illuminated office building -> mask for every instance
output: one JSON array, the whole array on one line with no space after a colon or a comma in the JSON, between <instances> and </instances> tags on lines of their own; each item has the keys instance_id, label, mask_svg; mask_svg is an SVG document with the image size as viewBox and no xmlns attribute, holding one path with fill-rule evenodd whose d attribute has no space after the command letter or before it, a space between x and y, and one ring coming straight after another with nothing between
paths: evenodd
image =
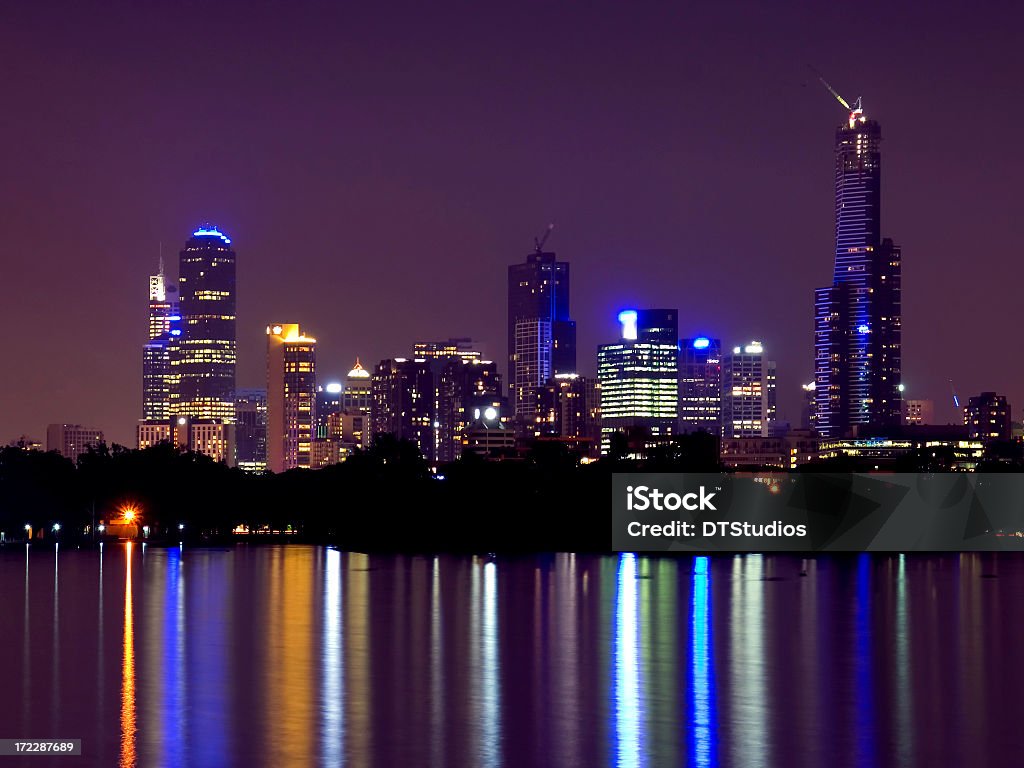
<instances>
[{"instance_id":1,"label":"illuminated office building","mask_svg":"<svg viewBox=\"0 0 1024 768\"><path fill-rule=\"evenodd\" d=\"M934 401L929 399L903 399L902 404L904 425L930 425L935 423L935 414Z\"/></svg>"},{"instance_id":2,"label":"illuminated office building","mask_svg":"<svg viewBox=\"0 0 1024 768\"><path fill-rule=\"evenodd\" d=\"M367 416L371 415L373 399L372 383L370 372L365 370L357 357L354 367L348 372L343 386L342 397L342 411L349 414L361 413Z\"/></svg>"},{"instance_id":3,"label":"illuminated office building","mask_svg":"<svg viewBox=\"0 0 1024 768\"><path fill-rule=\"evenodd\" d=\"M428 461L435 461L434 429L435 411L434 379L430 361L422 358L418 359L395 358L382 360L376 367L371 380L373 396L371 420L373 435L391 434L398 438L413 441Z\"/></svg>"},{"instance_id":4,"label":"illuminated office building","mask_svg":"<svg viewBox=\"0 0 1024 768\"><path fill-rule=\"evenodd\" d=\"M47 436L46 441L47 451L54 451L59 453L65 458L77 463L79 455L86 452L89 447L94 447L104 442L104 433L100 430L76 424L49 424L47 428Z\"/></svg>"},{"instance_id":5,"label":"illuminated office building","mask_svg":"<svg viewBox=\"0 0 1024 768\"><path fill-rule=\"evenodd\" d=\"M343 385L339 382L330 382L323 385L317 385L316 390L315 425L314 435L318 439L326 438L328 434L327 419L333 414L337 414L343 412Z\"/></svg>"},{"instance_id":6,"label":"illuminated office building","mask_svg":"<svg viewBox=\"0 0 1024 768\"><path fill-rule=\"evenodd\" d=\"M721 340L703 336L680 340L679 383L679 419L681 432L694 432L702 430L714 435L721 435L721 357L722 353Z\"/></svg>"},{"instance_id":7,"label":"illuminated office building","mask_svg":"<svg viewBox=\"0 0 1024 768\"><path fill-rule=\"evenodd\" d=\"M601 345L598 350L598 378L601 390L601 454L608 454L612 433L623 432L656 440L670 437L677 432L679 391L678 376L678 321L676 310L653 309L649 310L627 310L620 312L618 318L622 328L622 337L617 343Z\"/></svg>"},{"instance_id":8,"label":"illuminated office building","mask_svg":"<svg viewBox=\"0 0 1024 768\"><path fill-rule=\"evenodd\" d=\"M969 398L968 404L964 410L964 421L968 428L968 438L987 442L995 440L1010 440L1012 431L1011 414L1011 408L1005 396L992 392L982 392L979 396Z\"/></svg>"},{"instance_id":9,"label":"illuminated office building","mask_svg":"<svg viewBox=\"0 0 1024 768\"><path fill-rule=\"evenodd\" d=\"M207 225L195 231L180 253L178 295L182 334L177 341L178 349L171 359L176 388L171 397L171 410L173 415L201 421L215 420L233 424L235 408L236 326L236 258L229 238L214 227Z\"/></svg>"},{"instance_id":10,"label":"illuminated office building","mask_svg":"<svg viewBox=\"0 0 1024 768\"><path fill-rule=\"evenodd\" d=\"M267 326L267 469L277 473L296 468L310 468L315 415L316 387L316 340L303 334L299 324L278 323Z\"/></svg>"},{"instance_id":11,"label":"illuminated office building","mask_svg":"<svg viewBox=\"0 0 1024 768\"><path fill-rule=\"evenodd\" d=\"M504 424L508 417L502 392L501 377L494 362L459 356L445 358L433 371L435 396L435 456L438 463L454 461L462 455L465 432L474 421L480 421L480 414L485 412L489 415L488 424L499 423Z\"/></svg>"},{"instance_id":12,"label":"illuminated office building","mask_svg":"<svg viewBox=\"0 0 1024 768\"><path fill-rule=\"evenodd\" d=\"M517 419L529 423L536 422L537 391L553 376L562 373L576 373L576 327L569 314L570 278L569 262L557 261L555 253L542 251L543 242L538 242L535 251L528 255L525 262L508 266L508 297L507 348L509 357L508 384L510 388L510 401Z\"/></svg>"},{"instance_id":13,"label":"illuminated office building","mask_svg":"<svg viewBox=\"0 0 1024 768\"><path fill-rule=\"evenodd\" d=\"M161 258L158 273L149 277L149 294L147 340L143 346L142 421L167 421L171 416L171 394L175 387L172 383L171 360L173 344L181 334L181 324L178 312L177 289L167 284Z\"/></svg>"},{"instance_id":14,"label":"illuminated office building","mask_svg":"<svg viewBox=\"0 0 1024 768\"><path fill-rule=\"evenodd\" d=\"M770 425L776 420L776 363L766 359L762 343L753 341L748 344L736 347L722 357L722 438L770 437Z\"/></svg>"},{"instance_id":15,"label":"illuminated office building","mask_svg":"<svg viewBox=\"0 0 1024 768\"><path fill-rule=\"evenodd\" d=\"M595 379L573 374L557 374L540 390L541 436L560 438L576 446L582 455L595 456L600 453L601 399L601 384Z\"/></svg>"},{"instance_id":16,"label":"illuminated office building","mask_svg":"<svg viewBox=\"0 0 1024 768\"><path fill-rule=\"evenodd\" d=\"M885 431L901 422L901 250L891 239L881 238L881 131L878 122L867 119L858 99L848 118L836 131L835 156L835 254L833 284L815 291L815 428L822 436L831 438Z\"/></svg>"},{"instance_id":17,"label":"illuminated office building","mask_svg":"<svg viewBox=\"0 0 1024 768\"><path fill-rule=\"evenodd\" d=\"M260 472L267 468L267 389L239 389L236 393L235 428L236 466L247 471Z\"/></svg>"}]
</instances>

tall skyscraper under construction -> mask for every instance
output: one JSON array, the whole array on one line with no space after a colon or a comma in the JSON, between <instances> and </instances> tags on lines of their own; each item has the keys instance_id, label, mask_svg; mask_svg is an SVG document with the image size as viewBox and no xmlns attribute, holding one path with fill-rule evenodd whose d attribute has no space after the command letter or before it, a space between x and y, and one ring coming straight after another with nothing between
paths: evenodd
<instances>
[{"instance_id":1,"label":"tall skyscraper under construction","mask_svg":"<svg viewBox=\"0 0 1024 768\"><path fill-rule=\"evenodd\" d=\"M859 97L853 107L832 91L849 111L848 119L836 130L835 153L835 252L833 284L815 291L815 427L826 438L883 431L901 424L901 396L898 388L901 378L901 249L890 239L881 237L881 126L865 116Z\"/></svg>"}]
</instances>

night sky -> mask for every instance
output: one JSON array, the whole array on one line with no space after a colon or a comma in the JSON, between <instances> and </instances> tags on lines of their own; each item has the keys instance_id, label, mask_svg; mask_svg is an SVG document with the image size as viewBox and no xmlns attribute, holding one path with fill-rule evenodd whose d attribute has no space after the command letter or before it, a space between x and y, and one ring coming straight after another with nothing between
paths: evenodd
<instances>
[{"instance_id":1,"label":"night sky","mask_svg":"<svg viewBox=\"0 0 1024 768\"><path fill-rule=\"evenodd\" d=\"M625 305L679 307L681 332L721 336L727 345L760 338L779 365L781 417L798 422L799 384L812 378L813 289L831 282L833 254L833 136L846 113L807 70L813 63L849 101L858 96L883 129L883 234L903 246L904 379L909 397L935 398L938 420L956 420L947 383L953 377L962 398L987 388L1007 393L1017 416L1024 405L1024 356L1019 353L1021 173L1024 163L1020 4L763 3L415 4L339 3L9 3L0 10L2 180L0 187L1 444L24 433L43 439L47 422L77 422L104 429L109 440L133 445L141 398L141 350L146 328L147 277L156 267L160 247L175 278L178 252L196 224L210 220L231 236L238 255L239 386L265 386L265 325L298 321L318 340L321 377L341 378L358 354L368 367L382 357L408 354L414 340L473 336L494 360L505 361L506 264L521 260L550 221L557 225L547 245L572 264L572 313L578 324L580 372L594 373L596 345L617 338L616 312Z\"/></svg>"}]
</instances>

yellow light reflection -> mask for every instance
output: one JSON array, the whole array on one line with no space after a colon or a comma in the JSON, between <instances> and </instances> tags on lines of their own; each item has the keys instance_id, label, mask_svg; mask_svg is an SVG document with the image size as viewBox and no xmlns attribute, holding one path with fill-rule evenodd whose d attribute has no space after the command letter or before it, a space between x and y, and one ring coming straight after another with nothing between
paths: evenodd
<instances>
[{"instance_id":1,"label":"yellow light reflection","mask_svg":"<svg viewBox=\"0 0 1024 768\"><path fill-rule=\"evenodd\" d=\"M121 768L133 768L136 764L136 730L135 674L132 587L132 542L125 542L126 564L122 682L121 723L121 741L120 764Z\"/></svg>"}]
</instances>

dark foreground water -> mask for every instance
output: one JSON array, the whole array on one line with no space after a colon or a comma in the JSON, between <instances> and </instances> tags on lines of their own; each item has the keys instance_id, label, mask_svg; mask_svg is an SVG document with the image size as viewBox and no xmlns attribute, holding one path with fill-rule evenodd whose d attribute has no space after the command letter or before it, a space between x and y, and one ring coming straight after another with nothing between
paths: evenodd
<instances>
[{"instance_id":1,"label":"dark foreground water","mask_svg":"<svg viewBox=\"0 0 1024 768\"><path fill-rule=\"evenodd\" d=\"M85 757L0 757L0 765L186 766L800 766L1021 765L1024 759L1020 703L1024 672L1024 558L1014 555L678 558L551 556L504 558L369 556L311 547L170 550L108 544L104 552L7 549L1 552L0 737L82 738Z\"/></svg>"}]
</instances>

